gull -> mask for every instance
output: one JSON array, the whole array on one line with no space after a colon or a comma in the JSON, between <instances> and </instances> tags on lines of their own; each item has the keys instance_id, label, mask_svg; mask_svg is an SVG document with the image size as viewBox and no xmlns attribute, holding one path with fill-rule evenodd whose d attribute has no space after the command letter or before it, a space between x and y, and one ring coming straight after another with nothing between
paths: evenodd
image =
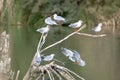
<instances>
[{"instance_id":1,"label":"gull","mask_svg":"<svg viewBox=\"0 0 120 80\"><path fill-rule=\"evenodd\" d=\"M54 58L55 54L49 54L51 55L43 56L42 55L42 60L47 61L52 61Z\"/></svg>"},{"instance_id":2,"label":"gull","mask_svg":"<svg viewBox=\"0 0 120 80\"><path fill-rule=\"evenodd\" d=\"M78 65L82 66L82 67L86 65L85 61L81 59L80 55L77 51L73 50L72 50L74 54L73 56L75 60L76 63L78 63Z\"/></svg>"},{"instance_id":3,"label":"gull","mask_svg":"<svg viewBox=\"0 0 120 80\"><path fill-rule=\"evenodd\" d=\"M35 62L38 64L40 64L42 59L41 56L37 50L36 55Z\"/></svg>"},{"instance_id":4,"label":"gull","mask_svg":"<svg viewBox=\"0 0 120 80\"><path fill-rule=\"evenodd\" d=\"M62 17L57 15L58 14L54 14L53 17L53 19L59 22L66 22L65 18Z\"/></svg>"},{"instance_id":5,"label":"gull","mask_svg":"<svg viewBox=\"0 0 120 80\"><path fill-rule=\"evenodd\" d=\"M58 25L54 20L53 21L51 17L49 17L45 19L45 23L49 25Z\"/></svg>"},{"instance_id":6,"label":"gull","mask_svg":"<svg viewBox=\"0 0 120 80\"><path fill-rule=\"evenodd\" d=\"M36 30L37 32L44 33L48 33L49 29L50 31L50 26L48 25L45 27L43 27Z\"/></svg>"},{"instance_id":7,"label":"gull","mask_svg":"<svg viewBox=\"0 0 120 80\"><path fill-rule=\"evenodd\" d=\"M74 28L78 28L82 25L83 21L81 20L78 21L74 23L71 23L69 26L69 27Z\"/></svg>"},{"instance_id":8,"label":"gull","mask_svg":"<svg viewBox=\"0 0 120 80\"><path fill-rule=\"evenodd\" d=\"M66 48L61 47L61 49L62 53L72 61L75 62L75 59L73 57L73 52L70 50Z\"/></svg>"},{"instance_id":9,"label":"gull","mask_svg":"<svg viewBox=\"0 0 120 80\"><path fill-rule=\"evenodd\" d=\"M102 28L100 27L102 27L102 23L99 23L97 27L93 28L92 30L96 32L100 32Z\"/></svg>"},{"instance_id":10,"label":"gull","mask_svg":"<svg viewBox=\"0 0 120 80\"><path fill-rule=\"evenodd\" d=\"M82 60L79 53L78 52L74 50L70 50L66 48L61 48L62 52L65 56L69 57L69 59L73 62L74 62L83 67L84 65L85 67L85 61Z\"/></svg>"}]
</instances>

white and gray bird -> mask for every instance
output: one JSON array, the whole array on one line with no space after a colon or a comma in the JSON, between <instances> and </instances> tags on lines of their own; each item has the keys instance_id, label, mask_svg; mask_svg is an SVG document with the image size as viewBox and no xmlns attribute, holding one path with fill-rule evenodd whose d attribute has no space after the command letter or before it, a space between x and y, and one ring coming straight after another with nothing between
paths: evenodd
<instances>
[{"instance_id":1,"label":"white and gray bird","mask_svg":"<svg viewBox=\"0 0 120 80\"><path fill-rule=\"evenodd\" d=\"M71 61L76 63L81 66L85 66L85 61L82 60L79 53L78 52L74 50L70 50L66 48L61 48L62 52L65 56L69 57L69 58Z\"/></svg>"},{"instance_id":2,"label":"white and gray bird","mask_svg":"<svg viewBox=\"0 0 120 80\"><path fill-rule=\"evenodd\" d=\"M78 65L82 66L82 67L86 65L85 61L81 59L81 57L79 53L77 51L73 50L72 50L74 54L73 56L75 60L76 63L77 61Z\"/></svg>"},{"instance_id":3,"label":"white and gray bird","mask_svg":"<svg viewBox=\"0 0 120 80\"><path fill-rule=\"evenodd\" d=\"M55 54L49 54L51 55L43 56L42 55L42 60L47 61L52 61L54 58Z\"/></svg>"},{"instance_id":4,"label":"white and gray bird","mask_svg":"<svg viewBox=\"0 0 120 80\"><path fill-rule=\"evenodd\" d=\"M59 15L55 14L53 15L53 19L57 21L58 22L66 22L65 18L61 17L63 16L57 16Z\"/></svg>"},{"instance_id":5,"label":"white and gray bird","mask_svg":"<svg viewBox=\"0 0 120 80\"><path fill-rule=\"evenodd\" d=\"M35 62L38 64L40 64L42 59L40 54L38 50L36 53Z\"/></svg>"},{"instance_id":6,"label":"white and gray bird","mask_svg":"<svg viewBox=\"0 0 120 80\"><path fill-rule=\"evenodd\" d=\"M49 25L59 25L50 17L49 17L45 19L45 23Z\"/></svg>"},{"instance_id":7,"label":"white and gray bird","mask_svg":"<svg viewBox=\"0 0 120 80\"><path fill-rule=\"evenodd\" d=\"M50 26L48 25L45 27L43 27L36 30L37 32L44 33L48 33L50 29Z\"/></svg>"},{"instance_id":8,"label":"white and gray bird","mask_svg":"<svg viewBox=\"0 0 120 80\"><path fill-rule=\"evenodd\" d=\"M62 53L72 61L74 62L75 60L73 57L73 52L70 50L66 48L61 47L61 49Z\"/></svg>"},{"instance_id":9,"label":"white and gray bird","mask_svg":"<svg viewBox=\"0 0 120 80\"><path fill-rule=\"evenodd\" d=\"M92 28L92 30L96 32L100 32L102 28L100 27L102 27L102 23L99 23L97 27Z\"/></svg>"},{"instance_id":10,"label":"white and gray bird","mask_svg":"<svg viewBox=\"0 0 120 80\"><path fill-rule=\"evenodd\" d=\"M69 27L74 28L78 28L82 25L83 21L81 20L78 21L74 23L71 23L69 26Z\"/></svg>"}]
</instances>

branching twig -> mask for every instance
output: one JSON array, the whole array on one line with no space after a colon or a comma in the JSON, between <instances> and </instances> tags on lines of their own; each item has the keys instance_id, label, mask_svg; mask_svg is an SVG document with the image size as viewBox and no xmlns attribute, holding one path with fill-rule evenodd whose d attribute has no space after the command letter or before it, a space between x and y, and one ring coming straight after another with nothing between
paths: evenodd
<instances>
[{"instance_id":1,"label":"branching twig","mask_svg":"<svg viewBox=\"0 0 120 80\"><path fill-rule=\"evenodd\" d=\"M74 72L64 67L64 69L70 72L82 80L86 80L85 79Z\"/></svg>"},{"instance_id":2,"label":"branching twig","mask_svg":"<svg viewBox=\"0 0 120 80\"><path fill-rule=\"evenodd\" d=\"M92 37L103 37L107 35L105 34L99 35L95 35L83 33L77 33L75 34L82 35Z\"/></svg>"},{"instance_id":3,"label":"branching twig","mask_svg":"<svg viewBox=\"0 0 120 80\"><path fill-rule=\"evenodd\" d=\"M51 71L56 75L58 75L56 76L60 79L58 80L62 80L62 78L54 69L50 68Z\"/></svg>"},{"instance_id":4,"label":"branching twig","mask_svg":"<svg viewBox=\"0 0 120 80\"><path fill-rule=\"evenodd\" d=\"M86 26L83 25L83 26L78 29L79 30L70 34L64 38L48 46L40 51L41 53L50 48L58 44L59 44L67 39L80 31L86 27Z\"/></svg>"},{"instance_id":5,"label":"branching twig","mask_svg":"<svg viewBox=\"0 0 120 80\"><path fill-rule=\"evenodd\" d=\"M81 80L85 80L85 79L74 72L64 67L57 65L56 64L57 67L68 71L73 74L77 77L81 79Z\"/></svg>"}]
</instances>

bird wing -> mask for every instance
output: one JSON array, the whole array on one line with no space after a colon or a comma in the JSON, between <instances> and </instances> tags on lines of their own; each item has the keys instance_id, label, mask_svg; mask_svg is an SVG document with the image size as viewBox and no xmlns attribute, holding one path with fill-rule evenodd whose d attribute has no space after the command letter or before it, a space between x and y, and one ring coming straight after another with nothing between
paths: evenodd
<instances>
[{"instance_id":1,"label":"bird wing","mask_svg":"<svg viewBox=\"0 0 120 80\"><path fill-rule=\"evenodd\" d=\"M73 52L70 50L66 48L61 48L63 54L68 57L68 56L71 57L73 56Z\"/></svg>"},{"instance_id":2,"label":"bird wing","mask_svg":"<svg viewBox=\"0 0 120 80\"><path fill-rule=\"evenodd\" d=\"M74 22L76 23L72 23L68 26L73 28L76 27L78 24L78 22Z\"/></svg>"},{"instance_id":3,"label":"bird wing","mask_svg":"<svg viewBox=\"0 0 120 80\"><path fill-rule=\"evenodd\" d=\"M80 56L79 52L75 51L77 50L72 50L73 54L74 52L74 58L75 56L78 60L80 57Z\"/></svg>"},{"instance_id":4,"label":"bird wing","mask_svg":"<svg viewBox=\"0 0 120 80\"><path fill-rule=\"evenodd\" d=\"M58 25L56 22L51 19L51 17L49 17L45 19L45 23L51 25Z\"/></svg>"},{"instance_id":5,"label":"bird wing","mask_svg":"<svg viewBox=\"0 0 120 80\"><path fill-rule=\"evenodd\" d=\"M73 62L75 62L77 60L73 57L69 57L69 59Z\"/></svg>"},{"instance_id":6,"label":"bird wing","mask_svg":"<svg viewBox=\"0 0 120 80\"><path fill-rule=\"evenodd\" d=\"M62 16L59 16L55 17L55 20L61 21L65 21L65 18L61 17Z\"/></svg>"}]
</instances>

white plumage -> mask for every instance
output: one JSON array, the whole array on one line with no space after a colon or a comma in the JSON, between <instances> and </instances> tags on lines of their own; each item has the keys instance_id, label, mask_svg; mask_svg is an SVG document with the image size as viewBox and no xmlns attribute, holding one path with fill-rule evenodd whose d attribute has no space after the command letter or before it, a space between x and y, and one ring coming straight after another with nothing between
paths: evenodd
<instances>
[{"instance_id":1,"label":"white plumage","mask_svg":"<svg viewBox=\"0 0 120 80\"><path fill-rule=\"evenodd\" d=\"M102 27L102 23L99 23L97 27L93 28L92 30L96 32L100 32L102 28L100 27Z\"/></svg>"},{"instance_id":2,"label":"white plumage","mask_svg":"<svg viewBox=\"0 0 120 80\"><path fill-rule=\"evenodd\" d=\"M58 14L54 14L53 17L53 19L59 22L60 21L66 22L65 18L62 17L57 15Z\"/></svg>"},{"instance_id":3,"label":"white plumage","mask_svg":"<svg viewBox=\"0 0 120 80\"><path fill-rule=\"evenodd\" d=\"M48 33L49 29L49 28L48 24L46 27L43 27L36 30L37 32L44 33Z\"/></svg>"},{"instance_id":4,"label":"white plumage","mask_svg":"<svg viewBox=\"0 0 120 80\"><path fill-rule=\"evenodd\" d=\"M45 23L49 25L58 25L54 20L53 21L51 17L49 17L45 19Z\"/></svg>"},{"instance_id":5,"label":"white plumage","mask_svg":"<svg viewBox=\"0 0 120 80\"><path fill-rule=\"evenodd\" d=\"M43 56L42 56L44 61L52 61L54 58L55 54L49 54L51 55Z\"/></svg>"},{"instance_id":6,"label":"white plumage","mask_svg":"<svg viewBox=\"0 0 120 80\"><path fill-rule=\"evenodd\" d=\"M79 22L71 23L69 26L69 27L74 28L79 28L82 24L83 21L81 20L77 21Z\"/></svg>"},{"instance_id":7,"label":"white plumage","mask_svg":"<svg viewBox=\"0 0 120 80\"><path fill-rule=\"evenodd\" d=\"M69 58L72 62L77 62L77 64L81 66L85 66L85 61L82 60L79 53L78 52L74 50L70 50L66 48L61 48L63 54Z\"/></svg>"},{"instance_id":8,"label":"white plumage","mask_svg":"<svg viewBox=\"0 0 120 80\"><path fill-rule=\"evenodd\" d=\"M36 53L36 58L35 59L36 63L40 64L42 59L41 60L41 56L38 50Z\"/></svg>"}]
</instances>

